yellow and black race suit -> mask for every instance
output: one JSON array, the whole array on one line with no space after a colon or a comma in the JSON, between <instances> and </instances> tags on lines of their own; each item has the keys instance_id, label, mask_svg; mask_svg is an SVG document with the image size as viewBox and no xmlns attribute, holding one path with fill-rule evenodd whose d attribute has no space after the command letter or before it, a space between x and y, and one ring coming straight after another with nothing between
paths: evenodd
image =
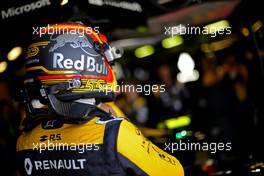
<instances>
[{"instance_id":1,"label":"yellow and black race suit","mask_svg":"<svg viewBox=\"0 0 264 176\"><path fill-rule=\"evenodd\" d=\"M92 175L96 176L103 175L107 176L114 175L122 176L131 175L175 176L183 176L184 174L182 166L177 159L160 149L143 136L141 132L130 122L122 118L116 118L106 121L102 121L96 117L83 124L59 124L56 120L48 121L37 126L32 130L27 132L23 132L19 138L17 144L18 160L20 169L24 175L49 176L54 176L58 175L67 176L84 176Z\"/></svg>"}]
</instances>

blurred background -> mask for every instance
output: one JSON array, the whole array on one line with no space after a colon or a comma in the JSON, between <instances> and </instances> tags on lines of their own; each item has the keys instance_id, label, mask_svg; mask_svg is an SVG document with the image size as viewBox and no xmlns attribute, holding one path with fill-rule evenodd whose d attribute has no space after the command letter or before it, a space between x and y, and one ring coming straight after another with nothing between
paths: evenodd
<instances>
[{"instance_id":1,"label":"blurred background","mask_svg":"<svg viewBox=\"0 0 264 176\"><path fill-rule=\"evenodd\" d=\"M232 151L218 151L214 153L207 151L174 151L173 155L177 157L182 163L187 175L195 176L212 175L234 175L238 176L251 175L263 175L264 162L263 158L264 70L263 56L264 52L264 18L260 1L220 0L81 0L41 0L37 1L29 0L21 1L13 0L0 3L1 12L0 70L0 159L1 175L15 175L15 143L19 132L18 128L21 118L24 114L22 105L15 101L19 82L24 73L23 57L34 27L46 26L46 24L69 21L81 21L86 25L94 27L99 26L99 30L108 37L111 45L124 49L124 56L115 63L114 68L120 85L165 85L166 92L145 94L127 92L118 95L116 103L129 119L140 127L144 134L159 147L166 148L165 143L182 141L189 142L232 142ZM231 29L229 34L185 34L170 29L180 25L187 27L193 26L218 31L225 29ZM15 9L28 4L27 8L22 12Z\"/></svg>"}]
</instances>

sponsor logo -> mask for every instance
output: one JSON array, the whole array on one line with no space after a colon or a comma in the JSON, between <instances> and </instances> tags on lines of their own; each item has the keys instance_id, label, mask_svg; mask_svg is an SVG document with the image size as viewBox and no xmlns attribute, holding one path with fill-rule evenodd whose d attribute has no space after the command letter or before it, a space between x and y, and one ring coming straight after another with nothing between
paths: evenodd
<instances>
[{"instance_id":1,"label":"sponsor logo","mask_svg":"<svg viewBox=\"0 0 264 176\"><path fill-rule=\"evenodd\" d=\"M92 80L87 80L86 85L85 83L85 87L87 90L91 90L104 89L109 88L107 87L111 85L108 85L104 80L90 79Z\"/></svg>"},{"instance_id":2,"label":"sponsor logo","mask_svg":"<svg viewBox=\"0 0 264 176\"><path fill-rule=\"evenodd\" d=\"M36 171L49 170L58 170L62 169L71 170L77 170L84 169L86 159L67 159L49 160L45 160L31 161L30 158L26 158L24 161L24 167L26 171L27 175L31 175L34 168Z\"/></svg>"},{"instance_id":3,"label":"sponsor logo","mask_svg":"<svg viewBox=\"0 0 264 176\"><path fill-rule=\"evenodd\" d=\"M41 142L46 141L48 136L46 135L44 135L40 137L40 140Z\"/></svg>"},{"instance_id":4,"label":"sponsor logo","mask_svg":"<svg viewBox=\"0 0 264 176\"><path fill-rule=\"evenodd\" d=\"M18 7L10 7L9 9L5 10L3 10L1 11L2 19L4 19L19 15L25 13L36 10L37 9L47 6L51 5L51 4L50 0L41 0L33 2L29 4L28 4Z\"/></svg>"},{"instance_id":5,"label":"sponsor logo","mask_svg":"<svg viewBox=\"0 0 264 176\"><path fill-rule=\"evenodd\" d=\"M111 6L124 9L129 10L131 11L142 12L142 8L140 4L136 2L119 1L111 0L88 0L88 3L94 5L101 6L105 5L107 6Z\"/></svg>"},{"instance_id":6,"label":"sponsor logo","mask_svg":"<svg viewBox=\"0 0 264 176\"><path fill-rule=\"evenodd\" d=\"M108 71L107 65L105 64L104 59L103 57L102 59L102 63L100 63L96 62L95 58L83 55L82 54L80 59L76 59L74 60L69 58L65 59L63 54L61 53L53 53L53 68L56 69L56 68L72 70L73 69L81 71L85 71L94 72L98 74L100 74L107 75Z\"/></svg>"},{"instance_id":7,"label":"sponsor logo","mask_svg":"<svg viewBox=\"0 0 264 176\"><path fill-rule=\"evenodd\" d=\"M51 38L51 40L55 41L55 43L51 48L50 46L49 52L53 52L59 48L60 48L66 45L65 44L69 43L72 48L80 48L87 54L91 56L99 56L99 54L93 54L88 52L83 48L89 47L91 49L93 48L92 44L89 41L85 36L82 36L82 34L77 34L65 33L58 36L54 39Z\"/></svg>"},{"instance_id":8,"label":"sponsor logo","mask_svg":"<svg viewBox=\"0 0 264 176\"><path fill-rule=\"evenodd\" d=\"M26 61L26 65L34 64L35 63L39 63L39 59L37 58L29 60Z\"/></svg>"},{"instance_id":9,"label":"sponsor logo","mask_svg":"<svg viewBox=\"0 0 264 176\"><path fill-rule=\"evenodd\" d=\"M44 129L51 128L53 128L56 122L56 120L49 120L49 122L48 120L44 126Z\"/></svg>"},{"instance_id":10,"label":"sponsor logo","mask_svg":"<svg viewBox=\"0 0 264 176\"><path fill-rule=\"evenodd\" d=\"M29 46L27 50L26 57L27 58L28 58L36 56L39 52L39 47L42 46L43 48L46 47L49 43L49 41L42 41L44 42L40 42L34 43Z\"/></svg>"},{"instance_id":11,"label":"sponsor logo","mask_svg":"<svg viewBox=\"0 0 264 176\"><path fill-rule=\"evenodd\" d=\"M36 46L28 48L26 56L26 58L29 58L37 55L39 51L39 48Z\"/></svg>"},{"instance_id":12,"label":"sponsor logo","mask_svg":"<svg viewBox=\"0 0 264 176\"><path fill-rule=\"evenodd\" d=\"M46 140L52 141L56 141L61 140L61 134L50 134L49 136L45 135L41 136L40 139L41 142L48 141Z\"/></svg>"},{"instance_id":13,"label":"sponsor logo","mask_svg":"<svg viewBox=\"0 0 264 176\"><path fill-rule=\"evenodd\" d=\"M24 167L26 171L27 175L31 175L32 173L33 166L31 160L29 158L25 158L24 163Z\"/></svg>"}]
</instances>

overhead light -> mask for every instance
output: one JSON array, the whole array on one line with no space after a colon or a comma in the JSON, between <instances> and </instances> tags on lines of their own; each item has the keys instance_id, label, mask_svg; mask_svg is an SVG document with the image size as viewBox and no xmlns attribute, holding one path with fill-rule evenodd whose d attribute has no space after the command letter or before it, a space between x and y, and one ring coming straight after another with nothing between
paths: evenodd
<instances>
[{"instance_id":1,"label":"overhead light","mask_svg":"<svg viewBox=\"0 0 264 176\"><path fill-rule=\"evenodd\" d=\"M214 23L206 25L205 27L207 30L209 34L213 34L221 30L225 29L230 26L229 22L226 20L220 20L222 21L218 21Z\"/></svg>"},{"instance_id":2,"label":"overhead light","mask_svg":"<svg viewBox=\"0 0 264 176\"><path fill-rule=\"evenodd\" d=\"M181 131L181 135L184 136L188 135L187 134L187 132L188 131L185 130Z\"/></svg>"},{"instance_id":3,"label":"overhead light","mask_svg":"<svg viewBox=\"0 0 264 176\"><path fill-rule=\"evenodd\" d=\"M185 116L181 116L177 118L173 118L166 120L165 121L165 125L166 125L168 129L174 129L182 127L187 126L191 123L191 118L187 115Z\"/></svg>"},{"instance_id":4,"label":"overhead light","mask_svg":"<svg viewBox=\"0 0 264 176\"><path fill-rule=\"evenodd\" d=\"M199 72L197 70L193 70L193 71L187 74L184 74L181 72L177 74L177 80L181 83L185 83L195 81L199 79Z\"/></svg>"},{"instance_id":5,"label":"overhead light","mask_svg":"<svg viewBox=\"0 0 264 176\"><path fill-rule=\"evenodd\" d=\"M146 46L143 46L139 48L138 47L135 51L135 56L139 58L143 58L149 56L153 54L155 50L153 46L149 45L144 45Z\"/></svg>"},{"instance_id":6,"label":"overhead light","mask_svg":"<svg viewBox=\"0 0 264 176\"><path fill-rule=\"evenodd\" d=\"M62 6L68 3L68 0L62 0L60 4Z\"/></svg>"},{"instance_id":7,"label":"overhead light","mask_svg":"<svg viewBox=\"0 0 264 176\"><path fill-rule=\"evenodd\" d=\"M17 59L21 54L23 50L22 49L21 47L13 47L15 48L11 49L7 56L7 57L9 61L13 61Z\"/></svg>"},{"instance_id":8,"label":"overhead light","mask_svg":"<svg viewBox=\"0 0 264 176\"><path fill-rule=\"evenodd\" d=\"M251 170L252 173L257 173L261 171L258 167L257 169Z\"/></svg>"},{"instance_id":9,"label":"overhead light","mask_svg":"<svg viewBox=\"0 0 264 176\"><path fill-rule=\"evenodd\" d=\"M136 29L137 32L143 33L147 32L148 28L145 26L138 26Z\"/></svg>"},{"instance_id":10,"label":"overhead light","mask_svg":"<svg viewBox=\"0 0 264 176\"><path fill-rule=\"evenodd\" d=\"M197 140L201 140L205 139L205 134L202 133L198 131L194 133L194 138L195 136Z\"/></svg>"},{"instance_id":11,"label":"overhead light","mask_svg":"<svg viewBox=\"0 0 264 176\"><path fill-rule=\"evenodd\" d=\"M2 61L1 63L0 61L0 73L2 73L6 70L7 66L7 62L6 61Z\"/></svg>"},{"instance_id":12,"label":"overhead light","mask_svg":"<svg viewBox=\"0 0 264 176\"><path fill-rule=\"evenodd\" d=\"M219 172L214 172L214 175L224 175L226 173L223 171L217 171Z\"/></svg>"},{"instance_id":13,"label":"overhead light","mask_svg":"<svg viewBox=\"0 0 264 176\"><path fill-rule=\"evenodd\" d=\"M198 80L199 76L199 72L196 70L194 70L195 64L190 54L184 52L180 54L177 66L180 71L177 75L177 80L182 83L191 82L189 81L194 81Z\"/></svg>"},{"instance_id":14,"label":"overhead light","mask_svg":"<svg viewBox=\"0 0 264 176\"><path fill-rule=\"evenodd\" d=\"M250 33L248 29L244 27L244 28L241 29L241 33L246 37L248 37Z\"/></svg>"},{"instance_id":15,"label":"overhead light","mask_svg":"<svg viewBox=\"0 0 264 176\"><path fill-rule=\"evenodd\" d=\"M189 56L191 55L185 52L184 52L180 54L178 62L178 65L177 65L180 71L184 73L192 71L194 68L194 62L191 56Z\"/></svg>"},{"instance_id":16,"label":"overhead light","mask_svg":"<svg viewBox=\"0 0 264 176\"><path fill-rule=\"evenodd\" d=\"M186 137L187 133L187 131L185 130L180 131L182 132L177 132L175 136L176 136L176 139L180 140L181 139L185 137Z\"/></svg>"},{"instance_id":17,"label":"overhead light","mask_svg":"<svg viewBox=\"0 0 264 176\"><path fill-rule=\"evenodd\" d=\"M224 173L227 174L231 174L233 172L230 170L228 170Z\"/></svg>"},{"instance_id":18,"label":"overhead light","mask_svg":"<svg viewBox=\"0 0 264 176\"><path fill-rule=\"evenodd\" d=\"M180 35L176 35L178 36L167 38L162 40L162 46L167 49L170 48L180 45L183 43L183 39Z\"/></svg>"},{"instance_id":19,"label":"overhead light","mask_svg":"<svg viewBox=\"0 0 264 176\"><path fill-rule=\"evenodd\" d=\"M257 21L253 24L252 28L254 32L258 31L263 25L263 23L259 20Z\"/></svg>"},{"instance_id":20,"label":"overhead light","mask_svg":"<svg viewBox=\"0 0 264 176\"><path fill-rule=\"evenodd\" d=\"M259 168L254 171L259 172L260 172L260 169Z\"/></svg>"},{"instance_id":21,"label":"overhead light","mask_svg":"<svg viewBox=\"0 0 264 176\"><path fill-rule=\"evenodd\" d=\"M213 43L205 43L201 44L201 50L206 53L211 53L212 51L216 51L224 49L231 46L232 44L238 40L239 39L235 36L231 35L227 37L226 37L223 39L219 41L211 42Z\"/></svg>"}]
</instances>

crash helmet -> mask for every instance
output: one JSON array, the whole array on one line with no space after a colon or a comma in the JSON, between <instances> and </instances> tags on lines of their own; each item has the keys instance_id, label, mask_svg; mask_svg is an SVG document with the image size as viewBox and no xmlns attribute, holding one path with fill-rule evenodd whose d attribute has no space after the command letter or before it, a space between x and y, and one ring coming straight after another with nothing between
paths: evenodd
<instances>
[{"instance_id":1,"label":"crash helmet","mask_svg":"<svg viewBox=\"0 0 264 176\"><path fill-rule=\"evenodd\" d=\"M94 99L98 102L107 101L113 101L115 98L115 90L117 83L115 75L111 67L111 62L119 56L108 43L107 39L104 35L100 33L98 28L88 27L82 24L76 23L64 23L62 24L54 24L43 27L33 34L33 38L27 50L25 58L25 68L26 72L24 80L24 88L23 93L25 98L24 102L28 105L28 112L33 119L37 116L43 116L57 113L63 116L70 116L72 112L69 112L69 109L73 109L71 104L81 99Z\"/></svg>"}]
</instances>

